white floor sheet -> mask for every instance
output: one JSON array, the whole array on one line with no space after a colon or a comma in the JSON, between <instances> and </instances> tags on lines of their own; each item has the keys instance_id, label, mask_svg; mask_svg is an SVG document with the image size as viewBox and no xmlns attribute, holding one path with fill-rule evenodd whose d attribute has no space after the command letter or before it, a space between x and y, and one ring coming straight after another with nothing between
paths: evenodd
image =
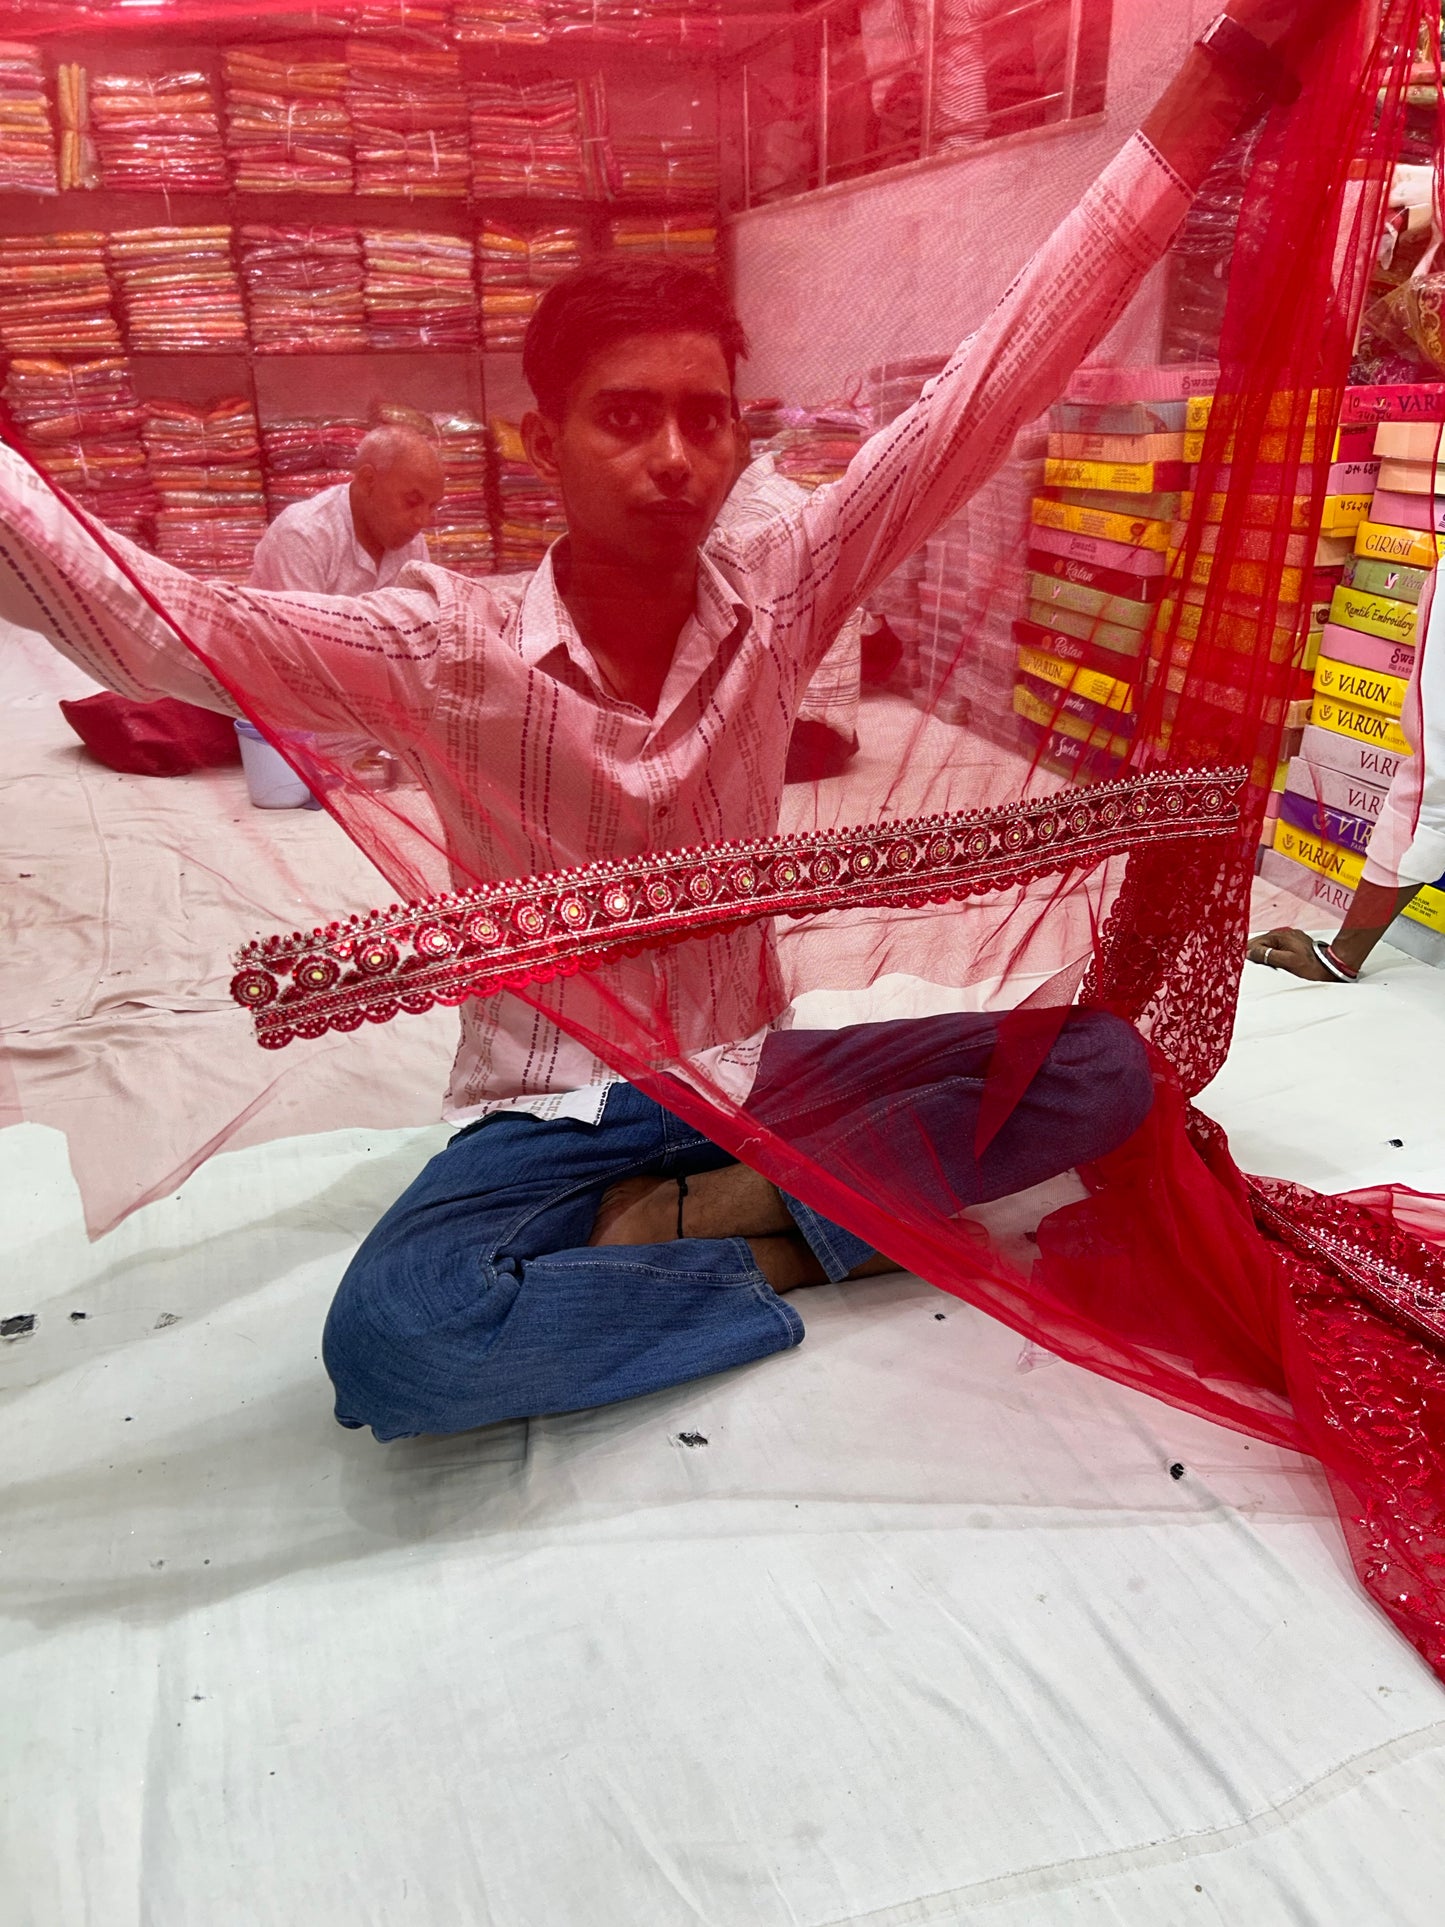
<instances>
[{"instance_id":1,"label":"white floor sheet","mask_svg":"<svg viewBox=\"0 0 1445 1927\"><path fill-rule=\"evenodd\" d=\"M35 1315L34 1329L0 1344L0 1922L10 1927L910 1927L915 1923L1434 1927L1445 1915L1445 1689L1356 1589L1320 1477L1310 1465L1074 1371L917 1281L882 1280L805 1294L806 1344L781 1358L622 1407L386 1448L333 1426L317 1345L328 1297L358 1239L444 1136L440 1129L329 1132L229 1150L91 1244L59 1130L24 1122L0 1132L0 1317ZM1245 1166L1334 1188L1386 1178L1445 1189L1445 975L1386 954L1360 987L1306 987L1250 971L1231 1062L1206 1099ZM5 849L45 845L15 783Z\"/></svg>"}]
</instances>

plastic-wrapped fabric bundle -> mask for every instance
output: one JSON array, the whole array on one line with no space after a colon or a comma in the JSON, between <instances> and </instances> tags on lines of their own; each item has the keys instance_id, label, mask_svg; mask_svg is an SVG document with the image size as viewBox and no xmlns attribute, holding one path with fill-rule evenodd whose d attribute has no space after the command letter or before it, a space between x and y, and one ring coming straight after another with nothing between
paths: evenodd
<instances>
[{"instance_id":1,"label":"plastic-wrapped fabric bundle","mask_svg":"<svg viewBox=\"0 0 1445 1927\"><path fill-rule=\"evenodd\" d=\"M237 236L251 342L257 354L339 353L364 351L368 344L363 290L365 275L359 230L347 227L298 227L249 224L240 228Z\"/></svg>"},{"instance_id":2,"label":"plastic-wrapped fabric bundle","mask_svg":"<svg viewBox=\"0 0 1445 1927\"><path fill-rule=\"evenodd\" d=\"M247 338L241 289L232 258L229 224L118 230L107 238L107 258L121 297L127 348L137 353L217 352L244 348Z\"/></svg>"},{"instance_id":3,"label":"plastic-wrapped fabric bundle","mask_svg":"<svg viewBox=\"0 0 1445 1927\"><path fill-rule=\"evenodd\" d=\"M531 662L513 645L510 623L531 592L560 625L547 576L457 584L444 570L346 609L197 584L66 519L29 473L7 459L5 519L48 592L67 648L96 662L105 647L145 666L163 657L166 680L241 708L294 762L388 879L398 904L365 923L259 940L243 952L234 990L267 1045L348 1031L438 1003L463 1007L465 1043L453 1109L507 1040L534 1039L510 1094L547 1103L616 1076L838 1229L988 1312L1032 1341L1115 1379L1287 1447L1312 1451L1327 1467L1361 1583L1433 1665L1445 1669L1445 1201L1327 1197L1244 1175L1190 1099L1217 1069L1228 1047L1256 846L1296 684L1305 570L1324 524L1324 464L1305 456L1307 437L1335 422L1401 127L1421 0L1341 9L1295 48L1302 93L1270 108L1240 199L1210 403L1194 433L1189 489L1137 474L1068 477L1048 468L1047 434L1149 435L1108 425L1150 402L1160 377L1167 322L1152 274L1189 195L1148 142L1133 140L1073 213L1029 148L1027 242L1013 229L1000 173L958 174L948 205L971 285L958 296L968 339L913 405L803 508L711 551L696 627L708 641L667 713L623 719L575 662ZM1036 675L1008 632L964 633L955 555L943 553L930 582L940 605L919 610L936 666L911 700L878 697L865 718L871 752L840 775L784 787L787 733L832 630L968 510L967 592L1030 622L1044 594L1027 545L1085 569L1146 580L1137 550L1164 555L1171 587L1149 620L1112 782L1067 759L1068 687ZM989 1205L960 1173L980 1169L1007 1132L1032 1143L1030 1091L1061 1045L1107 1017L1132 1025L1148 1051L1153 1105L1132 1137ZM790 328L831 335L826 288L844 281L832 251L851 245L881 337L894 293L887 277L925 266L940 249L937 217L862 240L844 221L818 220L787 266L781 225L750 234L743 287L777 345ZM1055 691L1046 747L1006 743L941 700L954 665L987 656L990 676L1020 672ZM933 1024L979 1014L966 1132L956 1090L930 1127L909 1099L942 1032L890 1029L903 1009ZM417 781L385 792L298 745L293 732L342 720L396 750ZM503 567L544 532L548 489L510 472L516 445L497 429ZM1162 10L1132 12L1115 51L1155 81ZM1106 599L1085 613L1098 649L1149 596L1060 577ZM869 359L948 343L883 337ZM1147 493L1155 514L1128 514L1112 498ZM1066 538L1065 551L1038 544L1034 529Z\"/></svg>"},{"instance_id":4,"label":"plastic-wrapped fabric bundle","mask_svg":"<svg viewBox=\"0 0 1445 1927\"><path fill-rule=\"evenodd\" d=\"M534 568L565 526L561 504L555 492L541 480L527 457L518 424L495 416L489 423L495 502L496 569L502 574Z\"/></svg>"},{"instance_id":5,"label":"plastic-wrapped fabric bundle","mask_svg":"<svg viewBox=\"0 0 1445 1927\"><path fill-rule=\"evenodd\" d=\"M437 564L470 576L490 573L495 563L490 515L488 435L485 424L461 414L436 416L435 424L446 480L446 492L427 534L429 556Z\"/></svg>"},{"instance_id":6,"label":"plastic-wrapped fabric bundle","mask_svg":"<svg viewBox=\"0 0 1445 1927\"><path fill-rule=\"evenodd\" d=\"M365 421L330 418L325 420L301 419L267 422L261 432L265 488L269 515L272 520L284 509L350 479L357 450L366 431Z\"/></svg>"},{"instance_id":7,"label":"plastic-wrapped fabric bundle","mask_svg":"<svg viewBox=\"0 0 1445 1927\"><path fill-rule=\"evenodd\" d=\"M550 38L551 0L453 0L452 25L461 43L482 46L545 46Z\"/></svg>"},{"instance_id":8,"label":"plastic-wrapped fabric bundle","mask_svg":"<svg viewBox=\"0 0 1445 1927\"><path fill-rule=\"evenodd\" d=\"M100 166L92 129L87 70L76 62L62 62L57 69L56 92L57 121L59 132L59 184L62 189L94 189L100 184Z\"/></svg>"},{"instance_id":9,"label":"plastic-wrapped fabric bundle","mask_svg":"<svg viewBox=\"0 0 1445 1927\"><path fill-rule=\"evenodd\" d=\"M250 569L252 554L266 527L257 427L253 408L246 398L230 398L205 407L151 399L144 404L142 434L157 502L155 551L171 563L199 575L244 580Z\"/></svg>"},{"instance_id":10,"label":"plastic-wrapped fabric bundle","mask_svg":"<svg viewBox=\"0 0 1445 1927\"><path fill-rule=\"evenodd\" d=\"M122 337L112 308L112 289L107 269L106 237L98 232L80 231L31 236L0 237L0 349L11 354L78 352L96 354L120 349Z\"/></svg>"},{"instance_id":11,"label":"plastic-wrapped fabric bundle","mask_svg":"<svg viewBox=\"0 0 1445 1927\"><path fill-rule=\"evenodd\" d=\"M347 43L348 80L346 101L354 126L356 192L362 195L437 198L466 195L469 171L467 97L463 87L458 56L448 48L359 37Z\"/></svg>"},{"instance_id":12,"label":"plastic-wrapped fabric bundle","mask_svg":"<svg viewBox=\"0 0 1445 1927\"><path fill-rule=\"evenodd\" d=\"M368 340L372 348L459 348L475 345L479 332L470 240L461 235L392 229L365 229L361 235L364 264L363 294Z\"/></svg>"},{"instance_id":13,"label":"plastic-wrapped fabric bundle","mask_svg":"<svg viewBox=\"0 0 1445 1927\"><path fill-rule=\"evenodd\" d=\"M58 191L55 135L52 129L43 68L38 47L22 42L0 41L0 190L52 195Z\"/></svg>"},{"instance_id":14,"label":"plastic-wrapped fabric bundle","mask_svg":"<svg viewBox=\"0 0 1445 1927\"><path fill-rule=\"evenodd\" d=\"M300 56L284 45L272 47L231 47L224 52L227 123L226 139L238 193L298 192L347 195L353 189L353 131L346 96L348 69L342 57Z\"/></svg>"},{"instance_id":15,"label":"plastic-wrapped fabric bundle","mask_svg":"<svg viewBox=\"0 0 1445 1927\"><path fill-rule=\"evenodd\" d=\"M523 229L487 219L477 239L477 260L481 284L482 346L495 352L513 352L521 350L527 324L544 289L579 264L582 257L583 231L576 224Z\"/></svg>"},{"instance_id":16,"label":"plastic-wrapped fabric bundle","mask_svg":"<svg viewBox=\"0 0 1445 1927\"><path fill-rule=\"evenodd\" d=\"M91 76L89 93L90 115L103 189L116 189L224 193L229 182L216 99L208 76L196 71L153 76L98 74Z\"/></svg>"},{"instance_id":17,"label":"plastic-wrapped fabric bundle","mask_svg":"<svg viewBox=\"0 0 1445 1927\"><path fill-rule=\"evenodd\" d=\"M618 199L657 201L679 206L707 205L717 198L719 165L716 141L705 135L614 136L609 143Z\"/></svg>"},{"instance_id":18,"label":"plastic-wrapped fabric bundle","mask_svg":"<svg viewBox=\"0 0 1445 1927\"><path fill-rule=\"evenodd\" d=\"M9 362L3 390L6 408L27 439L42 471L109 527L134 538L149 538L156 506L141 434L143 416L127 359L117 356L86 360L18 357Z\"/></svg>"},{"instance_id":19,"label":"plastic-wrapped fabric bundle","mask_svg":"<svg viewBox=\"0 0 1445 1927\"><path fill-rule=\"evenodd\" d=\"M671 256L713 262L716 256L718 235L715 221L705 213L689 215L618 216L609 223L609 232L613 249L628 256L651 255Z\"/></svg>"},{"instance_id":20,"label":"plastic-wrapped fabric bundle","mask_svg":"<svg viewBox=\"0 0 1445 1927\"><path fill-rule=\"evenodd\" d=\"M598 180L591 156L594 115L590 109L590 91L581 83L563 80L515 84L484 82L470 90L471 184L477 197L582 197L597 191Z\"/></svg>"}]
</instances>

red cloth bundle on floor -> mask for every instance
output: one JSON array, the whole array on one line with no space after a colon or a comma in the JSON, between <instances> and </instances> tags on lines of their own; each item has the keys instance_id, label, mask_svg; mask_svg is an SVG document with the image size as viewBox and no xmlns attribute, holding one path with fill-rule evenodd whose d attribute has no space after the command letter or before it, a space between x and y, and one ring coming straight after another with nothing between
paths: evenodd
<instances>
[{"instance_id":1,"label":"red cloth bundle on floor","mask_svg":"<svg viewBox=\"0 0 1445 1927\"><path fill-rule=\"evenodd\" d=\"M235 725L230 717L171 699L139 702L105 691L91 697L59 702L62 714L90 753L107 767L126 774L169 777L240 762Z\"/></svg>"}]
</instances>

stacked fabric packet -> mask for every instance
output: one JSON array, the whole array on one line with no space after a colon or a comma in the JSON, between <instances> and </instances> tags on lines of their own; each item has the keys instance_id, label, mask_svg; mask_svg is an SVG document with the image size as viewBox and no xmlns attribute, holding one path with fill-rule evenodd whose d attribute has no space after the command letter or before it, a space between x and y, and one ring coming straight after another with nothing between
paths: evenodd
<instances>
[{"instance_id":1,"label":"stacked fabric packet","mask_svg":"<svg viewBox=\"0 0 1445 1927\"><path fill-rule=\"evenodd\" d=\"M1248 473L1254 493L1241 504L1229 498L1236 449L1225 445L1211 470L1212 493L1203 510L1201 537L1187 564L1180 554L1173 572L1182 579L1170 592L1182 601L1176 633L1186 644L1198 631L1200 610L1210 587L1222 588L1224 618L1215 633L1247 656L1266 646L1275 661L1291 663L1294 677L1286 695L1278 764L1263 827L1263 845L1270 843L1291 758L1297 754L1313 701L1314 669L1331 599L1352 548L1354 531L1367 513L1375 474L1370 431L1322 420L1320 394L1308 396L1303 426L1297 422L1298 397L1283 392L1270 398ZM1185 456L1202 457L1213 404L1207 396L1190 403ZM1216 584L1216 559L1228 502L1232 520L1242 509L1244 526L1233 528L1234 555L1227 582ZM1291 518L1282 559L1277 556L1275 525L1283 505ZM1314 493L1323 484L1323 526L1314 534ZM1182 506L1187 515L1195 505L1190 494ZM1294 492L1282 504L1281 491L1287 484ZM1181 550L1187 534L1182 525L1177 534Z\"/></svg>"},{"instance_id":2,"label":"stacked fabric packet","mask_svg":"<svg viewBox=\"0 0 1445 1927\"><path fill-rule=\"evenodd\" d=\"M351 227L275 227L251 224L240 228L237 236L252 346L260 354L365 352L368 342L363 294L364 272L360 233Z\"/></svg>"},{"instance_id":3,"label":"stacked fabric packet","mask_svg":"<svg viewBox=\"0 0 1445 1927\"><path fill-rule=\"evenodd\" d=\"M523 229L488 219L478 234L476 248L481 288L482 346L494 352L519 352L529 320L544 290L581 262L584 235L580 227L568 225Z\"/></svg>"},{"instance_id":4,"label":"stacked fabric packet","mask_svg":"<svg viewBox=\"0 0 1445 1927\"><path fill-rule=\"evenodd\" d=\"M115 232L108 238L107 257L121 296L128 346L133 353L211 353L244 351L248 337L239 280L232 259L229 225L187 227L166 226Z\"/></svg>"},{"instance_id":5,"label":"stacked fabric packet","mask_svg":"<svg viewBox=\"0 0 1445 1927\"><path fill-rule=\"evenodd\" d=\"M1445 383L1346 390L1339 433L1368 436L1379 473L1369 512L1356 531L1354 552L1332 597L1314 668L1315 697L1309 726L1282 788L1272 846L1261 859L1261 876L1341 915L1360 879L1369 836L1408 744L1399 724L1418 641L1418 606L1445 542L1445 488L1434 480L1445 429ZM1414 922L1445 931L1445 896L1437 889L1423 891L1404 914Z\"/></svg>"},{"instance_id":6,"label":"stacked fabric packet","mask_svg":"<svg viewBox=\"0 0 1445 1927\"><path fill-rule=\"evenodd\" d=\"M485 83L472 89L470 119L471 178L473 193L480 197L593 199L602 191L601 158L594 127L599 111L594 98L601 86L600 78L595 84L564 80L525 84Z\"/></svg>"},{"instance_id":7,"label":"stacked fabric packet","mask_svg":"<svg viewBox=\"0 0 1445 1927\"><path fill-rule=\"evenodd\" d=\"M921 600L926 548L916 551L871 594L868 606L870 613L884 620L901 645L898 665L888 684L900 694L917 695L928 706L928 684L935 667L922 664L925 641ZM946 366L942 358L929 356L907 358L876 364L867 370L864 385L868 400L868 414L873 430L883 429L918 400L924 386ZM930 624L926 641L933 645L938 637ZM944 531L937 531L933 540L941 539Z\"/></svg>"},{"instance_id":8,"label":"stacked fabric packet","mask_svg":"<svg viewBox=\"0 0 1445 1927\"><path fill-rule=\"evenodd\" d=\"M518 424L501 418L493 418L488 425L491 457L495 569L500 574L534 569L565 526L561 503L539 477L526 456Z\"/></svg>"},{"instance_id":9,"label":"stacked fabric packet","mask_svg":"<svg viewBox=\"0 0 1445 1927\"><path fill-rule=\"evenodd\" d=\"M255 546L266 529L266 519L256 418L249 399L231 398L204 407L171 400L146 400L142 432L157 501L155 552L191 573L240 581L248 575Z\"/></svg>"},{"instance_id":10,"label":"stacked fabric packet","mask_svg":"<svg viewBox=\"0 0 1445 1927\"><path fill-rule=\"evenodd\" d=\"M99 159L92 132L87 69L76 63L62 63L57 67L56 100L59 134L59 185L62 190L93 189L100 185Z\"/></svg>"},{"instance_id":11,"label":"stacked fabric packet","mask_svg":"<svg viewBox=\"0 0 1445 1927\"><path fill-rule=\"evenodd\" d=\"M228 149L239 193L302 192L328 194L350 194L354 180L354 136L346 95L349 68L343 59L304 54L284 46L228 47L224 56Z\"/></svg>"},{"instance_id":12,"label":"stacked fabric packet","mask_svg":"<svg viewBox=\"0 0 1445 1927\"><path fill-rule=\"evenodd\" d=\"M468 106L457 52L447 48L357 37L347 43L348 82L345 101L354 127L356 193L414 198L465 197L469 181Z\"/></svg>"},{"instance_id":13,"label":"stacked fabric packet","mask_svg":"<svg viewBox=\"0 0 1445 1927\"><path fill-rule=\"evenodd\" d=\"M772 443L779 472L798 485L810 490L839 479L871 430L871 416L864 410L842 404L812 409L789 409L783 427Z\"/></svg>"},{"instance_id":14,"label":"stacked fabric packet","mask_svg":"<svg viewBox=\"0 0 1445 1927\"><path fill-rule=\"evenodd\" d=\"M142 413L127 359L118 355L84 360L18 357L9 362L3 398L22 432L27 449L45 473L106 525L135 539L147 540L156 504L141 436Z\"/></svg>"},{"instance_id":15,"label":"stacked fabric packet","mask_svg":"<svg viewBox=\"0 0 1445 1927\"><path fill-rule=\"evenodd\" d=\"M1017 672L1011 707L1024 723L1025 746L1046 768L1095 781L1112 774L1131 746L1155 628L1164 602L1175 535L1194 470L1185 453L1191 398L1210 392L1218 373L1213 367L1184 365L1167 367L1087 367L1077 371L1062 400L1051 409L1042 491L1032 499L1026 541L1026 606L1013 625Z\"/></svg>"},{"instance_id":16,"label":"stacked fabric packet","mask_svg":"<svg viewBox=\"0 0 1445 1927\"><path fill-rule=\"evenodd\" d=\"M447 488L427 536L430 559L436 564L473 577L493 572L494 552L490 514L488 436L485 424L464 415L452 414L434 417Z\"/></svg>"},{"instance_id":17,"label":"stacked fabric packet","mask_svg":"<svg viewBox=\"0 0 1445 1927\"><path fill-rule=\"evenodd\" d=\"M40 49L27 43L0 40L0 191L54 195L58 190L56 143L51 124Z\"/></svg>"},{"instance_id":18,"label":"stacked fabric packet","mask_svg":"<svg viewBox=\"0 0 1445 1927\"><path fill-rule=\"evenodd\" d=\"M225 193L229 182L216 98L207 74L195 71L148 76L103 73L90 80L90 116L103 189L115 189Z\"/></svg>"},{"instance_id":19,"label":"stacked fabric packet","mask_svg":"<svg viewBox=\"0 0 1445 1927\"><path fill-rule=\"evenodd\" d=\"M262 426L261 435L267 509L271 519L296 502L304 501L330 487L350 481L358 448L368 429L364 420L340 418L314 419L307 418L270 422Z\"/></svg>"},{"instance_id":20,"label":"stacked fabric packet","mask_svg":"<svg viewBox=\"0 0 1445 1927\"><path fill-rule=\"evenodd\" d=\"M608 226L613 251L627 257L663 256L694 260L709 266L716 266L718 232L715 219L709 214L701 212L691 215L616 216Z\"/></svg>"},{"instance_id":21,"label":"stacked fabric packet","mask_svg":"<svg viewBox=\"0 0 1445 1927\"><path fill-rule=\"evenodd\" d=\"M102 233L86 231L0 238L0 350L8 354L97 353L119 352L122 337L112 308L112 290L106 261L106 238Z\"/></svg>"},{"instance_id":22,"label":"stacked fabric packet","mask_svg":"<svg viewBox=\"0 0 1445 1927\"><path fill-rule=\"evenodd\" d=\"M722 44L720 0L553 0L549 12L551 34L557 38L572 37L605 44L662 47L687 52L715 52Z\"/></svg>"},{"instance_id":23,"label":"stacked fabric packet","mask_svg":"<svg viewBox=\"0 0 1445 1927\"><path fill-rule=\"evenodd\" d=\"M708 135L613 136L610 141L611 175L617 200L643 200L677 206L715 206L719 191L719 157L717 141Z\"/></svg>"},{"instance_id":24,"label":"stacked fabric packet","mask_svg":"<svg viewBox=\"0 0 1445 1927\"><path fill-rule=\"evenodd\" d=\"M454 0L452 11L452 30L457 42L464 44L505 47L510 46L543 46L550 38L551 0Z\"/></svg>"},{"instance_id":25,"label":"stacked fabric packet","mask_svg":"<svg viewBox=\"0 0 1445 1927\"><path fill-rule=\"evenodd\" d=\"M364 264L363 291L368 339L372 349L459 349L477 345L479 329L471 243L466 236L419 231L365 229L361 235Z\"/></svg>"}]
</instances>

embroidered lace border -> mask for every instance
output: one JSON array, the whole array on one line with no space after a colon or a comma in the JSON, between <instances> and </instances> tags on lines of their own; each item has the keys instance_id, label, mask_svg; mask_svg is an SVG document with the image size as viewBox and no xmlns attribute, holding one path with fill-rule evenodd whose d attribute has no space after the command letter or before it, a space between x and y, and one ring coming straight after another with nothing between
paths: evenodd
<instances>
[{"instance_id":1,"label":"embroidered lace border","mask_svg":"<svg viewBox=\"0 0 1445 1927\"><path fill-rule=\"evenodd\" d=\"M798 917L857 907L915 907L993 892L1168 840L1226 837L1238 831L1244 769L1152 774L991 810L642 855L436 897L313 930L255 940L238 953L231 995L254 1014L258 1042L268 1048L465 1000L599 966L610 959L780 916Z\"/></svg>"}]
</instances>

